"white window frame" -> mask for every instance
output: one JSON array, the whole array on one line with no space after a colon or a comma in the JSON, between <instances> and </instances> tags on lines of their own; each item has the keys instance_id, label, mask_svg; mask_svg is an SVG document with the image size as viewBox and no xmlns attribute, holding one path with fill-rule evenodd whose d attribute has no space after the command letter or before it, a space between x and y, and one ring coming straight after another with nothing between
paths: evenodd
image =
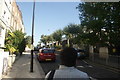
<instances>
[{"instance_id":1,"label":"white window frame","mask_svg":"<svg viewBox=\"0 0 120 80\"><path fill-rule=\"evenodd\" d=\"M2 36L2 27L0 27L0 36Z\"/></svg>"}]
</instances>

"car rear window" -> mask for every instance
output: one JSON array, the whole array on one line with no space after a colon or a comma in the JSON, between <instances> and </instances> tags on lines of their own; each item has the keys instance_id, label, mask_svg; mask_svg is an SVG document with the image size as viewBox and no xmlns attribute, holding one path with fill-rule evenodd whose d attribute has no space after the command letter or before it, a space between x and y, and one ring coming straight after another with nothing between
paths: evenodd
<instances>
[{"instance_id":1,"label":"car rear window","mask_svg":"<svg viewBox=\"0 0 120 80\"><path fill-rule=\"evenodd\" d=\"M85 52L85 50L76 50L79 52Z\"/></svg>"},{"instance_id":2,"label":"car rear window","mask_svg":"<svg viewBox=\"0 0 120 80\"><path fill-rule=\"evenodd\" d=\"M54 50L42 50L42 53L54 53Z\"/></svg>"}]
</instances>

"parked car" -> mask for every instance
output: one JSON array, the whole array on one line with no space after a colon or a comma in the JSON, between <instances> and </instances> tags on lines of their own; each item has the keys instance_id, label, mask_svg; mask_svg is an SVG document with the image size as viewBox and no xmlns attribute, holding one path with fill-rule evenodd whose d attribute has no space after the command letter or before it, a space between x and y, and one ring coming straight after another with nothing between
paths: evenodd
<instances>
[{"instance_id":1,"label":"parked car","mask_svg":"<svg viewBox=\"0 0 120 80\"><path fill-rule=\"evenodd\" d=\"M77 59L83 59L88 55L85 54L85 50L77 49Z\"/></svg>"},{"instance_id":2,"label":"parked car","mask_svg":"<svg viewBox=\"0 0 120 80\"><path fill-rule=\"evenodd\" d=\"M39 51L39 48L38 47L34 47L34 51Z\"/></svg>"},{"instance_id":3,"label":"parked car","mask_svg":"<svg viewBox=\"0 0 120 80\"><path fill-rule=\"evenodd\" d=\"M45 49L40 49L38 55L38 60L41 61L55 61L56 59L55 50L54 49L50 49L46 48L47 49L43 48Z\"/></svg>"}]
</instances>

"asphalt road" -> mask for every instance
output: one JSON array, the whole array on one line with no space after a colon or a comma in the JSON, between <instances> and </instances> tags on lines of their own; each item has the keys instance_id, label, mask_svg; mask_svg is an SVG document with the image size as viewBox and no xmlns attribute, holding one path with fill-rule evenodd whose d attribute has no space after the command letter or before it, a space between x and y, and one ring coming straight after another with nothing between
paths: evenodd
<instances>
[{"instance_id":1,"label":"asphalt road","mask_svg":"<svg viewBox=\"0 0 120 80\"><path fill-rule=\"evenodd\" d=\"M77 63L76 68L87 73L88 75L94 78L99 80L103 80L104 78L104 80L109 79L109 80L113 79L116 80L120 79L120 74L119 73L112 70L106 69L106 68L102 66L103 67L94 64L94 65L89 63L85 60L77 60L76 63ZM45 73L46 74L51 70L58 69L60 64L60 60L59 55L60 53L57 52L56 55L56 62L40 62L40 66L41 65L43 70Z\"/></svg>"}]
</instances>

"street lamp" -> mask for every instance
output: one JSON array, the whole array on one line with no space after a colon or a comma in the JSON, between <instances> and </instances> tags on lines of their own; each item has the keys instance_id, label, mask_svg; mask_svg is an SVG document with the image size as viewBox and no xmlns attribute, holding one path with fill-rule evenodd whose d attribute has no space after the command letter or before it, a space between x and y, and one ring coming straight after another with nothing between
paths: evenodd
<instances>
[{"instance_id":1,"label":"street lamp","mask_svg":"<svg viewBox=\"0 0 120 80\"><path fill-rule=\"evenodd\" d=\"M34 17L35 13L34 15L35 11L35 0L34 1L33 6L33 10L32 23L32 38L31 43L32 47L31 52L31 61L30 68L30 72L33 72L33 46L34 34Z\"/></svg>"},{"instance_id":2,"label":"street lamp","mask_svg":"<svg viewBox=\"0 0 120 80\"><path fill-rule=\"evenodd\" d=\"M4 47L0 47L0 49L7 49Z\"/></svg>"}]
</instances>

